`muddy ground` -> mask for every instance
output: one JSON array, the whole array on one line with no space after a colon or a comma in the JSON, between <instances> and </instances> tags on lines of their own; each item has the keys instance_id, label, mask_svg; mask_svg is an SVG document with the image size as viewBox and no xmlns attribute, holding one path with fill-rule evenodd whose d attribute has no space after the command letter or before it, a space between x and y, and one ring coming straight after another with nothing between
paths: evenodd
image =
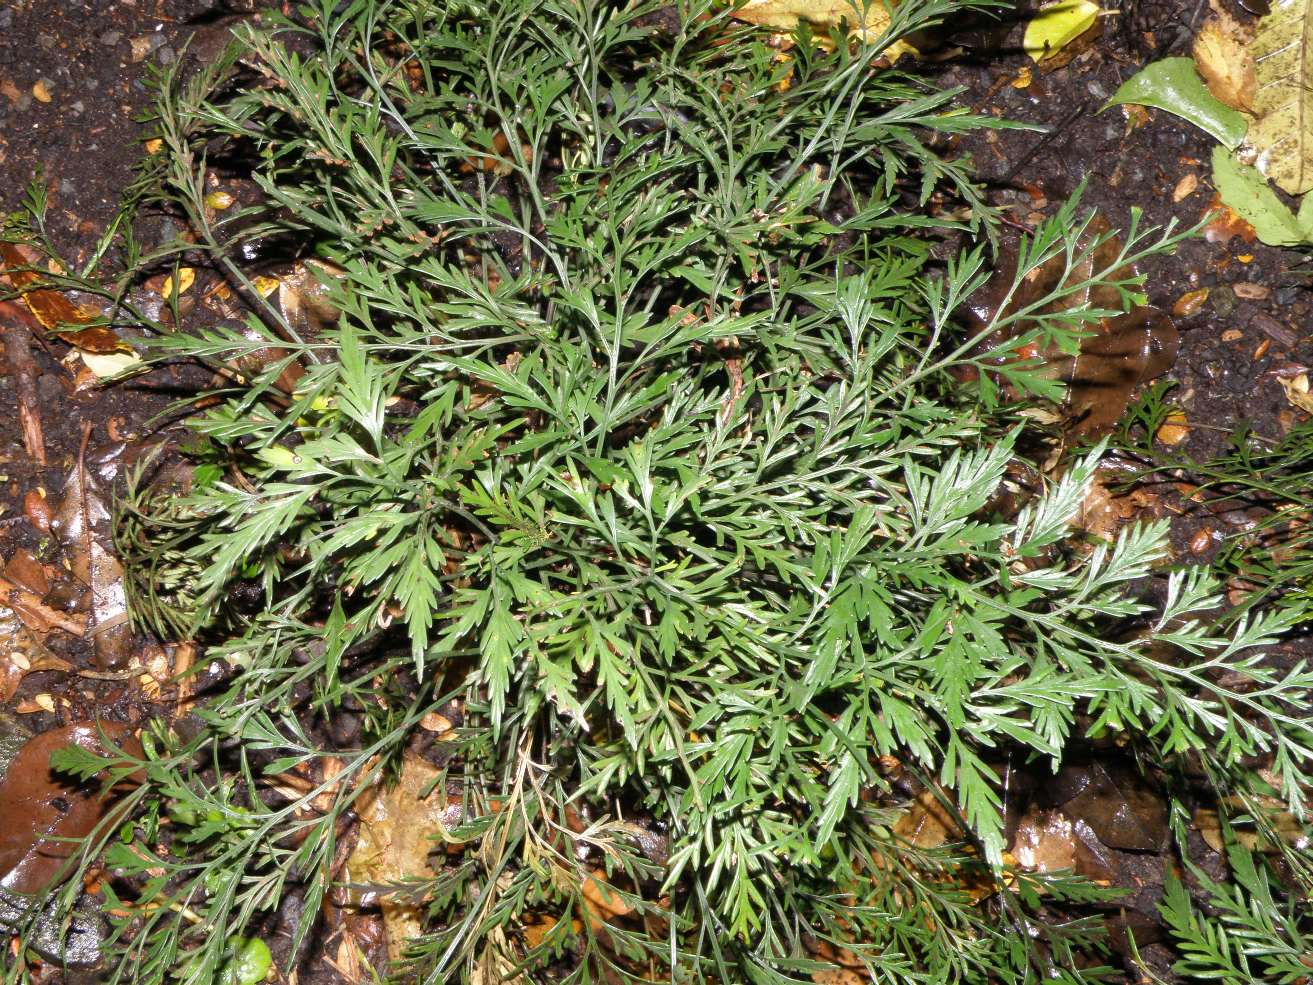
<instances>
[{"instance_id":1,"label":"muddy ground","mask_svg":"<svg viewBox=\"0 0 1313 985\"><path fill-rule=\"evenodd\" d=\"M1195 225L1212 209L1209 136L1166 114L1099 110L1120 83L1153 58L1186 53L1207 4L1183 0L1126 0L1121 15L1105 18L1102 33L1061 68L1040 72L1017 48L1019 32L970 31L957 38L966 54L930 67L939 84L964 86L963 101L976 110L1045 126L1049 131L1007 130L971 136L957 149L973 156L981 179L1017 227L1034 225L1087 181L1083 202L1122 227L1137 205L1151 222ZM211 0L11 0L0 11L0 210L16 210L34 177L49 195L48 234L73 263L83 261L108 223L142 153L151 65L214 52L234 22L252 14L239 4L215 6ZM1260 435L1279 436L1297 417L1275 375L1290 364L1313 364L1310 281L1297 253L1265 247L1243 233L1192 239L1173 256L1147 265L1150 302L1170 312L1189 292L1209 291L1198 310L1175 316L1182 343L1170 377L1189 426L1178 449L1202 457L1222 449L1231 430L1245 423ZM175 395L179 379L160 373L128 386L104 389L90 382L66 344L31 343L47 462L43 467L24 451L12 365L0 365L0 567L24 550L43 563L60 563L49 547L48 514L57 510L81 453L161 433L161 415ZM34 734L97 715L135 727L156 709L149 684L150 641L132 640L137 664L106 673L87 639L52 631L46 643L64 668L27 673L4 712ZM1143 512L1170 517L1179 557L1207 560L1243 518L1200 510L1169 484L1136 502ZM1152 846L1101 842L1108 871L1144 889L1115 919L1149 943L1154 939L1152 909L1167 857ZM1111 763L1095 783L1089 770L1071 779L1073 799L1120 782L1122 764ZM1172 957L1159 943L1144 949L1155 969L1164 975ZM309 978L332 973L318 962ZM1237 17L1253 13L1233 4Z\"/></svg>"}]
</instances>

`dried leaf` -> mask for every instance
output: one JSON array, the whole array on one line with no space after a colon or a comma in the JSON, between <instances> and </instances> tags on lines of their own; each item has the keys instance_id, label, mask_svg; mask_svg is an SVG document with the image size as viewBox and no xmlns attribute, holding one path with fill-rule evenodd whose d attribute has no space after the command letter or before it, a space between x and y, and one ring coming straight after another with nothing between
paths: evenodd
<instances>
[{"instance_id":1,"label":"dried leaf","mask_svg":"<svg viewBox=\"0 0 1313 985\"><path fill-rule=\"evenodd\" d=\"M802 20L821 27L837 26L842 22L849 24L854 32L869 37L877 37L886 30L890 22L890 16L883 0L808 0L750 0L733 12L736 18L756 25L791 30L796 28Z\"/></svg>"},{"instance_id":2,"label":"dried leaf","mask_svg":"<svg viewBox=\"0 0 1313 985\"><path fill-rule=\"evenodd\" d=\"M111 518L109 486L118 470L123 446L110 446L89 456L84 449L66 479L63 500L52 523L52 529L65 549L73 576L88 590L90 606L88 622L98 666L103 670L123 666L127 661L132 645L122 568L110 545L109 526Z\"/></svg>"},{"instance_id":3,"label":"dried leaf","mask_svg":"<svg viewBox=\"0 0 1313 985\"><path fill-rule=\"evenodd\" d=\"M1037 62L1050 58L1095 26L1102 8L1090 0L1056 0L1044 5L1028 23L1024 35L1023 48Z\"/></svg>"},{"instance_id":4,"label":"dried leaf","mask_svg":"<svg viewBox=\"0 0 1313 985\"><path fill-rule=\"evenodd\" d=\"M1257 82L1253 55L1249 46L1253 38L1245 27L1223 10L1218 10L1201 28L1192 50L1197 69L1204 79L1210 92L1229 107L1240 110L1252 109Z\"/></svg>"},{"instance_id":5,"label":"dried leaf","mask_svg":"<svg viewBox=\"0 0 1313 985\"><path fill-rule=\"evenodd\" d=\"M1169 413L1163 423L1157 430L1155 437L1158 442L1167 446L1174 446L1180 443L1187 437L1191 430L1184 412L1177 410Z\"/></svg>"},{"instance_id":6,"label":"dried leaf","mask_svg":"<svg viewBox=\"0 0 1313 985\"><path fill-rule=\"evenodd\" d=\"M1293 406L1308 413L1313 414L1313 393L1310 393L1310 386L1308 377L1306 373L1301 373L1292 377L1278 377L1279 382L1283 388L1288 402Z\"/></svg>"},{"instance_id":7,"label":"dried leaf","mask_svg":"<svg viewBox=\"0 0 1313 985\"><path fill-rule=\"evenodd\" d=\"M1275 0L1270 13L1258 22L1251 49L1256 69L1257 84L1252 108L1258 117L1249 127L1245 148L1252 153L1258 169L1284 191L1297 195L1313 189L1313 87L1308 83L1313 76L1313 0Z\"/></svg>"},{"instance_id":8,"label":"dried leaf","mask_svg":"<svg viewBox=\"0 0 1313 985\"><path fill-rule=\"evenodd\" d=\"M39 283L43 279L34 271L19 268L35 266L40 256L33 250L20 244L0 242L0 268L14 287L22 291L23 300L42 326L64 341L82 350L95 353L109 353L129 348L115 332L106 326L89 324L99 318L100 314L75 305L59 291L30 286Z\"/></svg>"},{"instance_id":9,"label":"dried leaf","mask_svg":"<svg viewBox=\"0 0 1313 985\"><path fill-rule=\"evenodd\" d=\"M102 354L83 351L80 355L83 362L98 379L109 379L145 367L146 363L133 351Z\"/></svg>"}]
</instances>

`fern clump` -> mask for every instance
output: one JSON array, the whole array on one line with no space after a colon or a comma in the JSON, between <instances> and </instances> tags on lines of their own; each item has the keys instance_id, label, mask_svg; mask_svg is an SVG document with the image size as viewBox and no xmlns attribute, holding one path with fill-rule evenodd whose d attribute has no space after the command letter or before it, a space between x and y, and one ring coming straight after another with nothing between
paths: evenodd
<instances>
[{"instance_id":1,"label":"fern clump","mask_svg":"<svg viewBox=\"0 0 1313 985\"><path fill-rule=\"evenodd\" d=\"M880 44L822 46L804 33L787 56L707 2L682 6L673 30L653 2L328 0L247 32L231 56L185 84L163 79L158 123L164 144L143 179L188 214L199 250L240 288L253 286L242 256L273 245L315 258L337 318L309 334L266 304L243 326L203 326L160 334L163 352L230 368L213 404L191 419L189 490L138 485L122 516L119 541L136 572L172 571L172 582L137 583L138 619L209 642L208 659L237 669L231 685L201 703L202 730L160 730L148 747L136 846L110 849L117 872L148 874L145 906L121 906L121 942L137 980L206 982L288 891L305 894L294 951L310 940L360 797L398 771L425 716L459 707L432 785L461 806L440 862L388 891L415 902L425 934L407 942L399 976L428 981L797 982L842 958L878 982L1092 979L1093 923L1045 921L1040 903L1102 899L1098 886L1009 869L997 767L1010 755L1056 768L1073 736L1116 734L1158 764L1198 759L1219 783L1247 786L1249 757L1274 754L1284 797L1299 808L1311 737L1288 709L1308 705L1308 674L1277 675L1255 655L1294 619L1280 614L1214 631L1193 618L1218 602L1205 572L1171 573L1161 607L1128 590L1166 557L1164 525L1137 526L1091 553L1071 550L1069 529L1100 455L1081 456L1018 512L998 498L1028 421L998 400L997 382L1039 400L1061 393L1024 352L1078 346L1081 329L1106 314L1079 303L1096 282L1135 303L1134 262L1173 247L1181 235L1131 224L1117 245L1071 202L1021 244L1013 288L1046 263L1069 271L1048 295L964 335L955 312L990 276L986 246L935 263L931 244L992 220L965 167L933 149L965 129L996 124L880 60L882 47L961 8L954 0L900 4ZM914 792L945 801L958 846L909 842L896 825ZM252 205L219 215L207 206L211 178L246 168L259 191ZM339 749L321 738L345 708L365 720L358 742ZM301 766L317 779L291 800L269 795L271 780ZM171 816L174 851L155 852L153 817ZM233 371L257 348L278 353L260 371Z\"/></svg>"}]
</instances>

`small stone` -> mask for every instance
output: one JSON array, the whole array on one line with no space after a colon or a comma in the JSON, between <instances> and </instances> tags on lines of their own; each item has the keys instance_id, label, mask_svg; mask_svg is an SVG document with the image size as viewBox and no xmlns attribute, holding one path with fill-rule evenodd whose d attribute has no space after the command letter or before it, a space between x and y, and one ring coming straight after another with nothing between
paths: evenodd
<instances>
[{"instance_id":1,"label":"small stone","mask_svg":"<svg viewBox=\"0 0 1313 985\"><path fill-rule=\"evenodd\" d=\"M130 59L134 63L142 61L153 49L151 43L152 39L150 35L143 35L130 39L130 46L131 48Z\"/></svg>"},{"instance_id":2,"label":"small stone","mask_svg":"<svg viewBox=\"0 0 1313 985\"><path fill-rule=\"evenodd\" d=\"M85 106L82 100L77 100L71 105L70 110L73 115L81 115L85 110Z\"/></svg>"},{"instance_id":3,"label":"small stone","mask_svg":"<svg viewBox=\"0 0 1313 985\"><path fill-rule=\"evenodd\" d=\"M0 29L6 30L12 27L14 19L14 10L8 7L0 11Z\"/></svg>"},{"instance_id":4,"label":"small stone","mask_svg":"<svg viewBox=\"0 0 1313 985\"><path fill-rule=\"evenodd\" d=\"M1234 329L1228 329L1222 333L1221 338L1222 342L1232 342L1237 341L1244 337L1241 331Z\"/></svg>"},{"instance_id":5,"label":"small stone","mask_svg":"<svg viewBox=\"0 0 1313 985\"><path fill-rule=\"evenodd\" d=\"M46 34L42 34L38 40L39 45L46 50L51 50L57 44L57 39L52 35Z\"/></svg>"},{"instance_id":6,"label":"small stone","mask_svg":"<svg viewBox=\"0 0 1313 985\"><path fill-rule=\"evenodd\" d=\"M172 63L176 60L176 53L172 48L166 45L159 49L157 55L157 60L160 65L168 65Z\"/></svg>"},{"instance_id":7,"label":"small stone","mask_svg":"<svg viewBox=\"0 0 1313 985\"><path fill-rule=\"evenodd\" d=\"M77 187L74 182L69 179L61 179L59 189L60 195L67 198L71 198L75 196L77 191Z\"/></svg>"},{"instance_id":8,"label":"small stone","mask_svg":"<svg viewBox=\"0 0 1313 985\"><path fill-rule=\"evenodd\" d=\"M40 102L44 104L50 103L53 97L52 92L54 84L50 79L42 78L35 83L32 88L32 95Z\"/></svg>"},{"instance_id":9,"label":"small stone","mask_svg":"<svg viewBox=\"0 0 1313 985\"><path fill-rule=\"evenodd\" d=\"M113 46L118 44L123 37L122 32L115 30L110 30L102 33L98 39L99 43L106 46Z\"/></svg>"},{"instance_id":10,"label":"small stone","mask_svg":"<svg viewBox=\"0 0 1313 985\"><path fill-rule=\"evenodd\" d=\"M1200 555L1206 552L1212 545L1215 535L1214 530L1210 527L1205 527L1197 531L1190 541L1190 552L1196 555Z\"/></svg>"},{"instance_id":11,"label":"small stone","mask_svg":"<svg viewBox=\"0 0 1313 985\"><path fill-rule=\"evenodd\" d=\"M1229 316L1235 309L1236 303L1236 295L1229 287L1221 286L1211 291L1210 298L1215 313L1224 318Z\"/></svg>"},{"instance_id":12,"label":"small stone","mask_svg":"<svg viewBox=\"0 0 1313 985\"><path fill-rule=\"evenodd\" d=\"M1247 282L1240 282L1232 285L1232 289L1238 298L1249 300L1261 300L1267 298L1270 294L1270 289L1263 285Z\"/></svg>"}]
</instances>

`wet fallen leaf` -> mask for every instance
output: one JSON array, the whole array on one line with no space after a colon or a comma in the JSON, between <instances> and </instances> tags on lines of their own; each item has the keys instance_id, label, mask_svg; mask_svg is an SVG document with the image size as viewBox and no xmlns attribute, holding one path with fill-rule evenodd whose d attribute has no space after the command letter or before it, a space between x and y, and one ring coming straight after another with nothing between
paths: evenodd
<instances>
[{"instance_id":1,"label":"wet fallen leaf","mask_svg":"<svg viewBox=\"0 0 1313 985\"><path fill-rule=\"evenodd\" d=\"M1245 144L1259 170L1284 191L1297 196L1313 188L1313 132L1308 124L1313 118L1313 89L1307 81L1313 76L1313 0L1284 0L1273 5L1271 12L1257 23L1252 44L1250 48L1256 68L1256 88L1252 106L1257 118L1250 124Z\"/></svg>"},{"instance_id":2,"label":"wet fallen leaf","mask_svg":"<svg viewBox=\"0 0 1313 985\"><path fill-rule=\"evenodd\" d=\"M1151 306L1139 306L1124 314L1101 323L1098 334L1083 340L1068 387L1069 432L1078 436L1098 437L1111 430L1124 412L1136 387L1161 375L1174 365L1179 347L1179 335L1170 317L1164 312Z\"/></svg>"},{"instance_id":3,"label":"wet fallen leaf","mask_svg":"<svg viewBox=\"0 0 1313 985\"><path fill-rule=\"evenodd\" d=\"M1175 361L1179 338L1174 324L1165 312L1150 306L1139 306L1123 314L1099 322L1074 356L1055 345L1021 354L1043 360L1047 376L1068 384L1064 414L1069 432L1081 436L1098 436L1110 430L1124 411L1136 386L1165 372ZM1086 250L1080 265L1068 271L1064 257L1057 257L1030 272L1019 289L1011 287L1017 262L1015 244L1006 245L994 276L968 299L963 316L978 333L996 322L1001 304L1011 311L1038 304L1052 293L1063 295L1042 310L1069 310L1079 307L1118 310L1122 304L1120 296L1106 286L1095 284L1094 274L1117 262L1121 242L1114 236L1106 236L1095 250ZM1083 240L1108 233L1109 226L1101 216L1094 216L1088 225ZM981 341L980 350L985 352L1006 342L1006 333L997 332ZM1117 277L1134 275L1134 270L1117 271ZM1064 292L1064 284L1082 285Z\"/></svg>"},{"instance_id":4,"label":"wet fallen leaf","mask_svg":"<svg viewBox=\"0 0 1313 985\"><path fill-rule=\"evenodd\" d=\"M15 695L24 677L35 670L71 669L71 665L51 653L32 630L6 605L0 603L0 684L0 704L8 703Z\"/></svg>"},{"instance_id":5,"label":"wet fallen leaf","mask_svg":"<svg viewBox=\"0 0 1313 985\"><path fill-rule=\"evenodd\" d=\"M53 515L53 511L43 490L32 489L25 494L23 502L24 514L35 530L43 534L48 533Z\"/></svg>"},{"instance_id":6,"label":"wet fallen leaf","mask_svg":"<svg viewBox=\"0 0 1313 985\"><path fill-rule=\"evenodd\" d=\"M1087 0L1055 0L1042 6L1026 26L1023 42L1024 50L1037 62L1051 58L1096 25L1101 9L1098 4Z\"/></svg>"},{"instance_id":7,"label":"wet fallen leaf","mask_svg":"<svg viewBox=\"0 0 1313 985\"><path fill-rule=\"evenodd\" d=\"M20 269L36 265L40 258L35 250L18 243L0 242L0 269L17 290L21 291L24 302L43 327L64 341L80 349L96 353L107 353L127 349L126 345L112 329L102 325L91 325L100 315L74 304L60 292L32 286L42 281L41 275L32 270Z\"/></svg>"},{"instance_id":8,"label":"wet fallen leaf","mask_svg":"<svg viewBox=\"0 0 1313 985\"><path fill-rule=\"evenodd\" d=\"M1308 413L1313 414L1313 393L1310 393L1310 385L1307 373L1301 373L1292 377L1278 377L1278 381L1284 390L1288 402L1293 406Z\"/></svg>"},{"instance_id":9,"label":"wet fallen leaf","mask_svg":"<svg viewBox=\"0 0 1313 985\"><path fill-rule=\"evenodd\" d=\"M53 97L48 83L43 79L35 83L32 87L32 95L40 103L47 104L51 102Z\"/></svg>"},{"instance_id":10,"label":"wet fallen leaf","mask_svg":"<svg viewBox=\"0 0 1313 985\"><path fill-rule=\"evenodd\" d=\"M1170 412L1155 434L1155 439L1160 443L1167 446L1175 446L1184 440L1191 431L1185 413L1179 410Z\"/></svg>"},{"instance_id":11,"label":"wet fallen leaf","mask_svg":"<svg viewBox=\"0 0 1313 985\"><path fill-rule=\"evenodd\" d=\"M590 916L597 924L604 923L614 916L623 916L633 912L634 906L623 897L607 880L603 868L595 868L584 878L582 893Z\"/></svg>"},{"instance_id":12,"label":"wet fallen leaf","mask_svg":"<svg viewBox=\"0 0 1313 985\"><path fill-rule=\"evenodd\" d=\"M1073 834L1071 819L1058 810L1040 811L1031 810L1020 822L1010 851L1019 866L1029 871L1048 872L1075 868L1076 844Z\"/></svg>"},{"instance_id":13,"label":"wet fallen leaf","mask_svg":"<svg viewBox=\"0 0 1313 985\"><path fill-rule=\"evenodd\" d=\"M1212 149L1213 182L1221 200L1252 226L1259 240L1271 246L1286 246L1299 244L1309 239L1313 230L1300 222L1305 210L1298 216L1284 204L1257 169L1242 163L1224 148L1219 146Z\"/></svg>"},{"instance_id":14,"label":"wet fallen leaf","mask_svg":"<svg viewBox=\"0 0 1313 985\"><path fill-rule=\"evenodd\" d=\"M1115 849L1145 852L1159 851L1166 843L1170 833L1165 800L1129 769L1112 764L1093 763L1086 765L1073 764L1064 767L1052 781L1048 796L1072 819L1086 822L1102 844Z\"/></svg>"},{"instance_id":15,"label":"wet fallen leaf","mask_svg":"<svg viewBox=\"0 0 1313 985\"><path fill-rule=\"evenodd\" d=\"M951 841L960 841L965 835L956 820L933 790L927 789L917 795L893 827L893 833L899 838L918 848L935 848Z\"/></svg>"},{"instance_id":16,"label":"wet fallen leaf","mask_svg":"<svg viewBox=\"0 0 1313 985\"><path fill-rule=\"evenodd\" d=\"M1239 237L1243 243L1253 243L1257 238L1254 227L1228 205L1223 202L1219 196L1215 196L1203 214L1208 221L1204 228L1204 237L1210 243L1225 244L1235 237Z\"/></svg>"},{"instance_id":17,"label":"wet fallen leaf","mask_svg":"<svg viewBox=\"0 0 1313 985\"><path fill-rule=\"evenodd\" d=\"M51 753L71 744L102 753L101 732L115 745L139 754L141 748L126 726L111 722L71 724L30 738L17 752L0 783L0 814L6 821L0 828L0 887L21 893L38 893L46 888L80 846L65 839L76 839L87 835L101 818L107 805L94 786L75 784L52 772L50 765Z\"/></svg>"},{"instance_id":18,"label":"wet fallen leaf","mask_svg":"<svg viewBox=\"0 0 1313 985\"><path fill-rule=\"evenodd\" d=\"M1277 837L1290 844L1299 844L1306 836L1304 826L1287 810L1274 802L1268 805L1264 819ZM1194 826L1208 846L1220 854L1225 854L1225 841L1218 811L1211 809L1198 809L1193 816ZM1275 852L1278 847L1253 829L1246 827L1240 828L1232 827L1232 835L1239 844L1250 851ZM1243 808L1243 805L1232 803L1232 807Z\"/></svg>"},{"instance_id":19,"label":"wet fallen leaf","mask_svg":"<svg viewBox=\"0 0 1313 985\"><path fill-rule=\"evenodd\" d=\"M1179 317L1188 317L1200 312L1210 293L1207 287L1183 293L1175 302L1172 309L1172 315Z\"/></svg>"},{"instance_id":20,"label":"wet fallen leaf","mask_svg":"<svg viewBox=\"0 0 1313 985\"><path fill-rule=\"evenodd\" d=\"M1030 66L1022 66L1010 84L1013 88L1022 89L1028 88L1032 83L1032 72Z\"/></svg>"},{"instance_id":21,"label":"wet fallen leaf","mask_svg":"<svg viewBox=\"0 0 1313 985\"><path fill-rule=\"evenodd\" d=\"M384 789L375 788L362 795L356 808L360 819L360 838L346 865L348 883L377 886L409 878L419 878L435 874L427 858L435 848L435 836L458 825L463 807L458 799L452 800L444 786L429 790L440 778L442 772L417 756L406 755L397 783ZM396 961L407 942L423 932L422 902L369 891L361 902L377 897L385 923L389 956Z\"/></svg>"},{"instance_id":22,"label":"wet fallen leaf","mask_svg":"<svg viewBox=\"0 0 1313 985\"><path fill-rule=\"evenodd\" d=\"M122 567L110 546L109 529L111 518L109 486L118 470L123 445L99 449L90 454L84 449L66 478L62 500L51 528L63 546L73 575L87 590L89 603L88 624L98 667L103 670L120 667L126 663L132 645Z\"/></svg>"},{"instance_id":23,"label":"wet fallen leaf","mask_svg":"<svg viewBox=\"0 0 1313 985\"><path fill-rule=\"evenodd\" d=\"M160 152L163 148L163 140L160 138L152 138L145 141L143 146L148 155L153 155Z\"/></svg>"},{"instance_id":24,"label":"wet fallen leaf","mask_svg":"<svg viewBox=\"0 0 1313 985\"><path fill-rule=\"evenodd\" d=\"M736 18L756 25L791 30L796 28L802 20L821 27L837 26L842 22L848 23L855 33L877 38L890 24L889 12L880 0L866 4L859 0L750 0L733 12Z\"/></svg>"},{"instance_id":25,"label":"wet fallen leaf","mask_svg":"<svg viewBox=\"0 0 1313 985\"><path fill-rule=\"evenodd\" d=\"M1161 109L1184 119L1208 133L1229 149L1237 147L1244 139L1248 126L1245 116L1226 105L1209 91L1190 58L1178 57L1164 59L1150 64L1120 86L1107 105L1137 104Z\"/></svg>"},{"instance_id":26,"label":"wet fallen leaf","mask_svg":"<svg viewBox=\"0 0 1313 985\"><path fill-rule=\"evenodd\" d=\"M188 291L195 281L195 269L190 267L181 267L178 271L176 287L176 293L180 295ZM160 289L160 295L166 301L173 297L175 292L175 278L171 275L165 278Z\"/></svg>"},{"instance_id":27,"label":"wet fallen leaf","mask_svg":"<svg viewBox=\"0 0 1313 985\"><path fill-rule=\"evenodd\" d=\"M229 193L221 190L212 192L206 195L204 201L205 206L216 211L223 211L231 207L235 203L235 198Z\"/></svg>"},{"instance_id":28,"label":"wet fallen leaf","mask_svg":"<svg viewBox=\"0 0 1313 985\"><path fill-rule=\"evenodd\" d=\"M1251 32L1225 11L1218 9L1203 26L1196 37L1192 52L1196 66L1214 96L1230 107L1240 110L1252 109L1257 84L1254 59L1249 47L1252 40Z\"/></svg>"}]
</instances>

